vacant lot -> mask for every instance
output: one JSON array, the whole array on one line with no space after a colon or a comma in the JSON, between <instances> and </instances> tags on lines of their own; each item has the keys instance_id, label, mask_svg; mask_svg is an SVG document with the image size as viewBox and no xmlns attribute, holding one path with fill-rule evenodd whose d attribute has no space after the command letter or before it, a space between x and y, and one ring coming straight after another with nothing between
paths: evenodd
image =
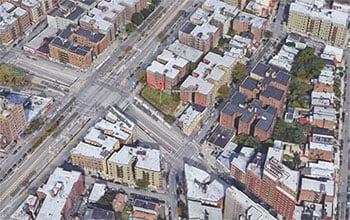
<instances>
[{"instance_id":1,"label":"vacant lot","mask_svg":"<svg viewBox=\"0 0 350 220\"><path fill-rule=\"evenodd\" d=\"M143 97L155 107L159 110L166 115L173 115L175 110L177 107L179 103L179 94L174 94L170 95L165 93L160 94L160 90L151 88L152 87L146 86L141 93L142 97Z\"/></svg>"}]
</instances>

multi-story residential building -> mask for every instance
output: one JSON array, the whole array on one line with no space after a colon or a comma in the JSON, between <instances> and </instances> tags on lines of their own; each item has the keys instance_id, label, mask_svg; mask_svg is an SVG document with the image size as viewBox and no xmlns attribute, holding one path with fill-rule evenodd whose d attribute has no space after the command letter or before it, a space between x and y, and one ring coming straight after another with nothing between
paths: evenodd
<instances>
[{"instance_id":1,"label":"multi-story residential building","mask_svg":"<svg viewBox=\"0 0 350 220\"><path fill-rule=\"evenodd\" d=\"M13 4L8 2L3 2L0 6L0 44L4 45L8 45L14 41L24 33L30 26L30 18L28 12L27 12L23 9L19 7L17 7Z\"/></svg>"},{"instance_id":2,"label":"multi-story residential building","mask_svg":"<svg viewBox=\"0 0 350 220\"><path fill-rule=\"evenodd\" d=\"M240 181L241 183L245 184L248 164L252 159L255 153L254 148L248 147L242 147L242 148L239 153L234 153L230 156L232 157L231 160L230 172L232 176L234 176L236 180Z\"/></svg>"},{"instance_id":3,"label":"multi-story residential building","mask_svg":"<svg viewBox=\"0 0 350 220\"><path fill-rule=\"evenodd\" d=\"M296 2L290 5L289 15L288 22L288 29L292 32L294 32L312 37L312 38L338 46L344 46L346 42L347 38L347 30L349 22L349 16L347 13L335 10L329 9L321 9L308 5L303 4Z\"/></svg>"},{"instance_id":4,"label":"multi-story residential building","mask_svg":"<svg viewBox=\"0 0 350 220\"><path fill-rule=\"evenodd\" d=\"M180 100L185 103L189 102L193 102L193 103L204 107L208 107L213 105L214 103L214 85L210 83L202 78L197 78L192 76L188 76L185 81L181 84L180 91Z\"/></svg>"},{"instance_id":5,"label":"multi-story residential building","mask_svg":"<svg viewBox=\"0 0 350 220\"><path fill-rule=\"evenodd\" d=\"M267 23L268 23L266 19L250 14L244 12L240 12L234 20L233 23L233 30L235 30L238 34L245 33L251 33L257 41L260 41L263 37L264 32L265 32L267 27Z\"/></svg>"},{"instance_id":6,"label":"multi-story residential building","mask_svg":"<svg viewBox=\"0 0 350 220\"><path fill-rule=\"evenodd\" d=\"M218 44L220 37L220 30L216 27L206 22L200 25L196 25L190 22L187 22L179 31L178 37L180 42L184 44L200 50L206 52L207 52L212 48L216 47Z\"/></svg>"},{"instance_id":7,"label":"multi-story residential building","mask_svg":"<svg viewBox=\"0 0 350 220\"><path fill-rule=\"evenodd\" d=\"M84 138L84 140L78 144L75 148L72 149L70 156L73 164L81 167L89 174L100 175L102 176L107 173L107 160L114 151L119 149L120 145L119 140L113 137L108 136L104 134L100 131L93 127Z\"/></svg>"},{"instance_id":8,"label":"multi-story residential building","mask_svg":"<svg viewBox=\"0 0 350 220\"><path fill-rule=\"evenodd\" d=\"M255 220L261 219L268 220L276 220L276 218L270 214L267 210L257 203L251 199L245 194L233 186L226 189L225 205L224 212L224 219L227 220L250 219Z\"/></svg>"},{"instance_id":9,"label":"multi-story residential building","mask_svg":"<svg viewBox=\"0 0 350 220\"><path fill-rule=\"evenodd\" d=\"M190 62L178 56L166 49L161 53L163 54L158 55L156 60L152 62L150 66L146 70L146 79L148 85L155 88L171 90L175 86L188 74Z\"/></svg>"},{"instance_id":10,"label":"multi-story residential building","mask_svg":"<svg viewBox=\"0 0 350 220\"><path fill-rule=\"evenodd\" d=\"M161 176L160 157L160 151L155 149L151 149L139 147L136 148L128 146L123 146L119 151L114 153L107 161L108 167L108 175L111 180L118 182L131 184L135 184L135 181L141 179L148 181L150 185L158 189L162 188Z\"/></svg>"},{"instance_id":11,"label":"multi-story residential building","mask_svg":"<svg viewBox=\"0 0 350 220\"><path fill-rule=\"evenodd\" d=\"M248 1L246 0L224 0L224 2L228 3L235 6L239 7L240 10L243 10L245 8Z\"/></svg>"},{"instance_id":12,"label":"multi-story residential building","mask_svg":"<svg viewBox=\"0 0 350 220\"><path fill-rule=\"evenodd\" d=\"M292 220L296 203L297 194L299 185L299 172L291 170L281 162L283 154L283 149L271 148L270 147L267 155L263 173L263 177L261 187L260 198L265 202L271 206L280 214L288 220Z\"/></svg>"},{"instance_id":13,"label":"multi-story residential building","mask_svg":"<svg viewBox=\"0 0 350 220\"><path fill-rule=\"evenodd\" d=\"M73 208L76 206L84 190L83 176L80 172L76 171L66 171L61 168L56 168L54 172L50 176L47 182L38 189L37 192L38 201L41 203L39 211L37 210L32 213L36 213L36 219L69 219L71 216Z\"/></svg>"},{"instance_id":14,"label":"multi-story residential building","mask_svg":"<svg viewBox=\"0 0 350 220\"><path fill-rule=\"evenodd\" d=\"M332 180L327 180L325 181L321 180L311 179L303 177L301 180L301 186L299 198L299 202L304 201L312 202L317 203L323 203L327 206L332 207L335 194L335 182ZM327 213L327 216L332 216L332 213ZM332 208L329 209L332 210Z\"/></svg>"},{"instance_id":15,"label":"multi-story residential building","mask_svg":"<svg viewBox=\"0 0 350 220\"><path fill-rule=\"evenodd\" d=\"M190 104L181 115L178 120L178 125L182 130L184 134L189 135L202 124L202 120L208 113L206 109L202 106L201 106L194 104Z\"/></svg>"},{"instance_id":16,"label":"multi-story residential building","mask_svg":"<svg viewBox=\"0 0 350 220\"><path fill-rule=\"evenodd\" d=\"M49 43L49 47L50 57L55 60L85 69L89 67L94 59L105 49L106 49L109 44L107 36L99 33L94 33L75 25L69 25L66 29L58 32L56 38Z\"/></svg>"},{"instance_id":17,"label":"multi-story residential building","mask_svg":"<svg viewBox=\"0 0 350 220\"><path fill-rule=\"evenodd\" d=\"M350 13L350 2L347 0L334 0L332 6L333 9L347 13Z\"/></svg>"},{"instance_id":18,"label":"multi-story residential building","mask_svg":"<svg viewBox=\"0 0 350 220\"><path fill-rule=\"evenodd\" d=\"M46 14L48 13L57 6L59 1L57 0L11 0L10 2L21 8L25 9L29 14L31 22L36 23L40 21L45 18Z\"/></svg>"},{"instance_id":19,"label":"multi-story residential building","mask_svg":"<svg viewBox=\"0 0 350 220\"><path fill-rule=\"evenodd\" d=\"M224 197L225 189L221 183L216 180L211 180L209 174L203 170L185 163L184 171L185 173L185 183L187 199L189 201L194 201L199 202L203 205L207 205L209 206L223 208Z\"/></svg>"},{"instance_id":20,"label":"multi-story residential building","mask_svg":"<svg viewBox=\"0 0 350 220\"><path fill-rule=\"evenodd\" d=\"M107 160L113 153L115 151L119 149L121 145L134 143L135 136L135 124L128 119L121 113L114 108L112 106L106 116L95 124L81 142L76 147L72 149L71 154L72 163L81 167L90 174L99 175L104 178L107 178L108 171Z\"/></svg>"},{"instance_id":21,"label":"multi-story residential building","mask_svg":"<svg viewBox=\"0 0 350 220\"><path fill-rule=\"evenodd\" d=\"M302 168L301 175L307 177L317 179L330 180L334 180L335 176L335 166L334 162L331 162L323 161L320 160L316 162L312 162L310 161L306 163L304 168Z\"/></svg>"},{"instance_id":22,"label":"multi-story residential building","mask_svg":"<svg viewBox=\"0 0 350 220\"><path fill-rule=\"evenodd\" d=\"M239 10L234 6L219 0L207 0L203 3L202 8L203 10L210 13L210 23L220 29L221 33L221 35L226 35L232 27L232 22L233 18L237 15Z\"/></svg>"},{"instance_id":23,"label":"multi-story residential building","mask_svg":"<svg viewBox=\"0 0 350 220\"><path fill-rule=\"evenodd\" d=\"M49 55L51 59L56 60L60 62L65 64L69 64L83 69L87 69L92 63L92 49L91 47L78 44L72 41L68 41L67 39L62 39L58 37L55 37L49 44Z\"/></svg>"},{"instance_id":24,"label":"multi-story residential building","mask_svg":"<svg viewBox=\"0 0 350 220\"><path fill-rule=\"evenodd\" d=\"M57 7L47 14L47 18L48 26L49 26L56 29L62 30L67 29L68 25L73 24L77 25L79 20L81 16L82 17L85 11L85 10L69 0L65 0L64 2L60 2Z\"/></svg>"},{"instance_id":25,"label":"multi-story residential building","mask_svg":"<svg viewBox=\"0 0 350 220\"><path fill-rule=\"evenodd\" d=\"M172 53L185 59L194 64L199 62L203 55L204 54L203 51L201 51L192 47L186 45L181 43L177 40L176 41L168 46L167 50L171 51Z\"/></svg>"},{"instance_id":26,"label":"multi-story residential building","mask_svg":"<svg viewBox=\"0 0 350 220\"><path fill-rule=\"evenodd\" d=\"M226 55L222 56L211 52L209 52L203 59L202 61L192 73L192 76L189 76L182 84L180 88L180 100L185 103L190 102L206 107L213 105L213 99L215 94L221 86L226 84L231 81L231 72L236 62L236 60L231 57Z\"/></svg>"},{"instance_id":27,"label":"multi-story residential building","mask_svg":"<svg viewBox=\"0 0 350 220\"><path fill-rule=\"evenodd\" d=\"M25 131L27 124L26 118L24 110L23 105L11 103L5 98L4 97L0 97L0 134L4 136L5 136L6 140L7 143L11 143L13 141L18 137L20 133Z\"/></svg>"}]
</instances>

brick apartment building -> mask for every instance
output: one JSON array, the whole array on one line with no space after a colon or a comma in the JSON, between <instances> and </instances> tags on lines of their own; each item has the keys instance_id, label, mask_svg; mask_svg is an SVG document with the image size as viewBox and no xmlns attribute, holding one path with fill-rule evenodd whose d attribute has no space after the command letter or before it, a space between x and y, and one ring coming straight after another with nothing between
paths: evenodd
<instances>
[{"instance_id":1,"label":"brick apartment building","mask_svg":"<svg viewBox=\"0 0 350 220\"><path fill-rule=\"evenodd\" d=\"M181 101L186 103L191 102L198 105L205 107L212 106L214 103L214 85L201 78L196 78L192 76L188 76L185 81L181 84L180 91L180 99Z\"/></svg>"},{"instance_id":2,"label":"brick apartment building","mask_svg":"<svg viewBox=\"0 0 350 220\"><path fill-rule=\"evenodd\" d=\"M34 210L35 214L37 212L36 219L70 219L73 209L78 203L85 188L82 173L75 171L67 171L60 168L56 168L54 172L50 176L47 182L38 189L36 194L41 205L36 207L40 207L39 210Z\"/></svg>"},{"instance_id":3,"label":"brick apartment building","mask_svg":"<svg viewBox=\"0 0 350 220\"><path fill-rule=\"evenodd\" d=\"M30 26L31 25L30 20L29 14L23 9L19 7L17 7L13 4L8 2L3 2L0 6L0 44L3 45L8 45L14 41L22 35Z\"/></svg>"},{"instance_id":4,"label":"brick apartment building","mask_svg":"<svg viewBox=\"0 0 350 220\"><path fill-rule=\"evenodd\" d=\"M48 26L57 29L62 30L66 29L68 25L73 24L77 25L79 20L86 12L83 8L68 0L66 0L59 3L58 7L55 8L48 13L46 17L47 18Z\"/></svg>"},{"instance_id":5,"label":"brick apartment building","mask_svg":"<svg viewBox=\"0 0 350 220\"><path fill-rule=\"evenodd\" d=\"M56 37L49 43L49 52L51 58L60 62L70 64L77 67L84 69L88 68L92 63L93 59L103 51L109 44L108 38L104 35L99 33L94 33L74 25L70 25L64 30L58 32Z\"/></svg>"},{"instance_id":6,"label":"brick apartment building","mask_svg":"<svg viewBox=\"0 0 350 220\"><path fill-rule=\"evenodd\" d=\"M188 74L190 62L178 56L166 49L161 53L163 54L158 55L156 60L152 62L150 66L146 70L146 80L148 85L154 88L159 88L160 85L162 88L170 90L175 86Z\"/></svg>"},{"instance_id":7,"label":"brick apartment building","mask_svg":"<svg viewBox=\"0 0 350 220\"><path fill-rule=\"evenodd\" d=\"M297 203L297 194L299 183L299 172L291 170L281 163L283 153L283 149L269 148L269 150L265 162L265 158L262 154L258 154L254 157L252 154L247 157L243 157L238 160L240 162L235 162L232 159L231 166L231 175L245 185L249 191L269 205L285 218L289 220L293 219L294 210Z\"/></svg>"},{"instance_id":8,"label":"brick apartment building","mask_svg":"<svg viewBox=\"0 0 350 220\"><path fill-rule=\"evenodd\" d=\"M338 46L342 47L346 44L347 38L347 32L349 21L349 15L345 12L340 11L331 9L319 8L311 4L307 5L296 2L290 5L288 21L288 29L293 32L311 37L315 39L319 40Z\"/></svg>"},{"instance_id":9,"label":"brick apartment building","mask_svg":"<svg viewBox=\"0 0 350 220\"><path fill-rule=\"evenodd\" d=\"M29 13L30 19L32 23L36 23L40 21L45 18L46 14L48 13L58 5L59 1L57 0L10 0L10 2L18 7L20 7L27 11Z\"/></svg>"},{"instance_id":10,"label":"brick apartment building","mask_svg":"<svg viewBox=\"0 0 350 220\"><path fill-rule=\"evenodd\" d=\"M251 33L258 42L263 38L263 35L266 30L267 26L268 23L266 19L250 14L244 12L240 12L234 20L233 23L233 30L235 30L238 34L245 33Z\"/></svg>"},{"instance_id":11,"label":"brick apartment building","mask_svg":"<svg viewBox=\"0 0 350 220\"><path fill-rule=\"evenodd\" d=\"M24 132L27 126L27 123L23 106L19 104L9 103L9 101L3 97L0 97L0 134L6 137L6 143L10 143L18 138L18 135L23 132Z\"/></svg>"},{"instance_id":12,"label":"brick apartment building","mask_svg":"<svg viewBox=\"0 0 350 220\"><path fill-rule=\"evenodd\" d=\"M201 25L196 25L190 22L187 22L183 27L183 28L179 30L178 37L180 42L186 45L190 46L194 48L202 51L207 52L212 48L217 47L220 37L221 32L218 28L206 22Z\"/></svg>"},{"instance_id":13,"label":"brick apartment building","mask_svg":"<svg viewBox=\"0 0 350 220\"><path fill-rule=\"evenodd\" d=\"M135 184L135 181L140 179L147 180L150 185L158 189L162 189L163 186L161 180L160 153L160 151L155 149L148 149L140 147L134 148L135 147L123 146L118 152L114 152L112 156L108 159L107 163L108 169L108 178L114 181L122 183Z\"/></svg>"}]
</instances>

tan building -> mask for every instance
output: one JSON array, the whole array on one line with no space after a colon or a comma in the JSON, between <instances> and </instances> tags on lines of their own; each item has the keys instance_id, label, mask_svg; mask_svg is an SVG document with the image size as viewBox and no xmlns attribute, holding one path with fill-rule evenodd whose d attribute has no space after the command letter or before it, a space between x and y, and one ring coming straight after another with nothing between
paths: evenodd
<instances>
[{"instance_id":1,"label":"tan building","mask_svg":"<svg viewBox=\"0 0 350 220\"><path fill-rule=\"evenodd\" d=\"M18 135L26 129L27 123L25 115L23 106L18 104L9 103L8 100L3 97L0 97L0 134L4 135L5 136L8 143L10 143L16 139Z\"/></svg>"},{"instance_id":2,"label":"tan building","mask_svg":"<svg viewBox=\"0 0 350 220\"><path fill-rule=\"evenodd\" d=\"M298 3L292 3L290 7L288 22L288 27L289 31L304 35L309 36L317 40L319 40L338 46L344 46L346 42L347 38L347 30L349 22L349 16L347 13L335 10L327 9L320 9L314 8Z\"/></svg>"},{"instance_id":3,"label":"tan building","mask_svg":"<svg viewBox=\"0 0 350 220\"><path fill-rule=\"evenodd\" d=\"M89 173L89 174L98 175L105 178L108 172L107 165L107 160L115 151L119 149L122 144L128 143L132 143L135 135L135 124L129 120L121 113L112 107L105 117L105 118L96 123L94 127L90 129L88 133L84 138L71 152L71 158L73 164L81 167Z\"/></svg>"},{"instance_id":4,"label":"tan building","mask_svg":"<svg viewBox=\"0 0 350 220\"><path fill-rule=\"evenodd\" d=\"M31 21L34 23L36 23L40 21L45 18L46 14L56 7L57 6L59 1L57 0L10 0L11 3L15 4L15 5L24 9L29 13Z\"/></svg>"},{"instance_id":5,"label":"tan building","mask_svg":"<svg viewBox=\"0 0 350 220\"><path fill-rule=\"evenodd\" d=\"M184 44L190 46L194 48L202 51L207 52L212 48L213 48L217 47L220 37L221 32L220 29L206 22L201 25L196 25L190 22L187 22L179 32L178 37L179 37L179 41Z\"/></svg>"},{"instance_id":6,"label":"tan building","mask_svg":"<svg viewBox=\"0 0 350 220\"><path fill-rule=\"evenodd\" d=\"M72 164L82 167L87 173L92 174L96 174L103 175L107 173L107 160L112 153L120 148L119 140L105 135L98 130L93 127L84 138L84 140L77 145L71 152Z\"/></svg>"},{"instance_id":7,"label":"tan building","mask_svg":"<svg viewBox=\"0 0 350 220\"><path fill-rule=\"evenodd\" d=\"M69 64L83 69L87 69L91 64L94 58L95 58L109 45L109 41L105 34L95 33L75 25L69 25L66 29L58 32L56 38L51 41L49 45L49 52L51 58L60 62Z\"/></svg>"},{"instance_id":8,"label":"tan building","mask_svg":"<svg viewBox=\"0 0 350 220\"><path fill-rule=\"evenodd\" d=\"M135 184L135 181L142 179L148 181L151 186L161 190L162 186L161 178L160 157L160 151L155 149L151 149L139 147L136 148L128 146L123 146L119 151L114 153L107 161L108 167L108 174L110 179L117 182L132 184Z\"/></svg>"},{"instance_id":9,"label":"tan building","mask_svg":"<svg viewBox=\"0 0 350 220\"><path fill-rule=\"evenodd\" d=\"M30 26L30 18L28 13L23 9L12 4L8 2L5 2L0 5L0 44L4 45L8 45L21 36Z\"/></svg>"}]
</instances>

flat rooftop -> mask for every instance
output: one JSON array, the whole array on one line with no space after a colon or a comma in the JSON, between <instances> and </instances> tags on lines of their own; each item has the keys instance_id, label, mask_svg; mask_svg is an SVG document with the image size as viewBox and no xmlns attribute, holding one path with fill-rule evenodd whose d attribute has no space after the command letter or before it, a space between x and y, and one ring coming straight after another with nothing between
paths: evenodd
<instances>
[{"instance_id":1,"label":"flat rooftop","mask_svg":"<svg viewBox=\"0 0 350 220\"><path fill-rule=\"evenodd\" d=\"M197 63L200 59L204 53L203 52L199 50L186 45L181 43L177 40L175 42L168 46L168 50L181 57L193 63Z\"/></svg>"}]
</instances>

